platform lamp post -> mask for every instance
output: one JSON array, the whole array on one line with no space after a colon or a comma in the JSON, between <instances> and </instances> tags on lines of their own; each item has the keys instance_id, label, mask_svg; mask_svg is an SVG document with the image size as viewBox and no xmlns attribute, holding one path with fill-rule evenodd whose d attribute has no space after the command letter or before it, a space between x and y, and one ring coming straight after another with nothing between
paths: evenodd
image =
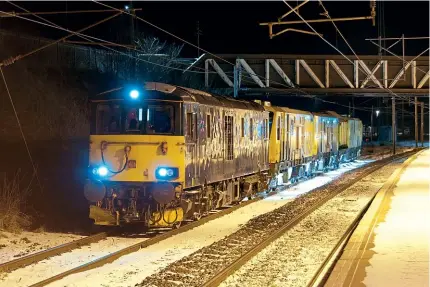
<instances>
[{"instance_id":1,"label":"platform lamp post","mask_svg":"<svg viewBox=\"0 0 430 287\"><path fill-rule=\"evenodd\" d=\"M379 136L379 128L378 130L379 125L378 116L379 116L380 110L376 110L375 112L376 114L377 122L377 126L378 138ZM372 111L372 115L373 117L373 113Z\"/></svg>"}]
</instances>

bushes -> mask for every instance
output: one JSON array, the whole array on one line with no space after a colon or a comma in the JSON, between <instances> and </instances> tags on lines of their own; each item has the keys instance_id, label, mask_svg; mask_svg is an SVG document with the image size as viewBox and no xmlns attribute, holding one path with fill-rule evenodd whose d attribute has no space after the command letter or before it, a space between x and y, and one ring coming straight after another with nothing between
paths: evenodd
<instances>
[{"instance_id":1,"label":"bushes","mask_svg":"<svg viewBox=\"0 0 430 287\"><path fill-rule=\"evenodd\" d=\"M22 181L24 181L25 177L20 178L20 172L17 172L12 178L8 178L4 173L0 187L0 230L5 230L11 232L19 232L31 225L31 217L22 212L25 207L26 200L30 192L29 186L33 180L33 177L27 187L22 188Z\"/></svg>"}]
</instances>

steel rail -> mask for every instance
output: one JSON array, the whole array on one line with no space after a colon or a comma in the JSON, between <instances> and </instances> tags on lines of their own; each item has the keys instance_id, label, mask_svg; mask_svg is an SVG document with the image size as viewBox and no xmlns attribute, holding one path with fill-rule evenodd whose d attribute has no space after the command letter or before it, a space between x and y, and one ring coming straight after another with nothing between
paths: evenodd
<instances>
[{"instance_id":1,"label":"steel rail","mask_svg":"<svg viewBox=\"0 0 430 287\"><path fill-rule=\"evenodd\" d=\"M395 155L381 160L374 163L374 166L369 168L369 170L365 171L361 174L350 181L342 185L333 192L332 192L290 220L274 233L243 255L202 285L204 287L212 287L219 286L225 279L231 275L241 267L248 261L271 243L283 235L311 213L322 206L325 203L364 178L388 164L400 158L407 157L417 152L420 149L414 149L414 150Z\"/></svg>"},{"instance_id":2,"label":"steel rail","mask_svg":"<svg viewBox=\"0 0 430 287\"><path fill-rule=\"evenodd\" d=\"M187 231L204 224L210 221L231 213L236 210L247 205L262 199L262 198L277 193L275 192L271 192L266 195L261 195L265 192L261 192L256 198L246 201L234 206L221 210L214 214L209 215L200 219L200 220L185 224L178 229L171 230L163 234L158 235L150 239L138 243L122 249L115 252L96 259L87 263L61 273L29 286L32 287L38 287L46 285L59 280L67 276L100 267L104 265L112 262L121 257L155 244L170 237ZM405 153L394 156L399 157ZM384 159L378 162L386 160Z\"/></svg>"},{"instance_id":3,"label":"steel rail","mask_svg":"<svg viewBox=\"0 0 430 287\"><path fill-rule=\"evenodd\" d=\"M242 207L262 199L263 197L260 196L253 199L241 203L225 209L220 210L216 213L201 218L200 220L189 223L187 223L179 228L171 230L167 232L141 242L135 244L99 258L61 273L29 286L30 287L37 287L46 286L46 285L59 280L67 276L99 267L112 262L121 257L140 250L140 249L148 247L173 236L187 231L202 225L210 221L228 214Z\"/></svg>"},{"instance_id":4,"label":"steel rail","mask_svg":"<svg viewBox=\"0 0 430 287\"><path fill-rule=\"evenodd\" d=\"M102 232L89 236L48 249L16 259L0 264L0 273L5 272L10 272L17 269L22 268L29 265L63 253L68 252L74 249L80 248L82 246L97 242L106 238L109 235L105 232Z\"/></svg>"},{"instance_id":5,"label":"steel rail","mask_svg":"<svg viewBox=\"0 0 430 287\"><path fill-rule=\"evenodd\" d=\"M314 274L311 280L308 282L307 287L320 286L324 286L337 262L340 258L343 250L352 235L362 219L372 204L377 194L383 191L384 195L381 201L380 206L382 206L386 199L386 193L392 190L395 186L399 180L402 173L409 165L420 153L420 150L406 160L398 170L394 172L381 188L373 195L369 201L361 210L354 220L348 227L336 244ZM379 206L377 214L379 214ZM407 158L407 155L402 156Z\"/></svg>"}]
</instances>

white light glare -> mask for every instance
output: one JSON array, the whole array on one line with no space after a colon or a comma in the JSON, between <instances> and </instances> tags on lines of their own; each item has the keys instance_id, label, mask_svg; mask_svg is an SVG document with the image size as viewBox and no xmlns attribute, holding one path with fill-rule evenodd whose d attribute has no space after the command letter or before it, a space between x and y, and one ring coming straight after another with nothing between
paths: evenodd
<instances>
[{"instance_id":1,"label":"white light glare","mask_svg":"<svg viewBox=\"0 0 430 287\"><path fill-rule=\"evenodd\" d=\"M376 112L376 113L377 118L380 112L379 110L374 111Z\"/></svg>"},{"instance_id":2,"label":"white light glare","mask_svg":"<svg viewBox=\"0 0 430 287\"><path fill-rule=\"evenodd\" d=\"M108 173L108 169L106 167L102 166L98 168L97 171L98 175L101 176L106 176Z\"/></svg>"},{"instance_id":3,"label":"white light glare","mask_svg":"<svg viewBox=\"0 0 430 287\"><path fill-rule=\"evenodd\" d=\"M158 171L159 176L164 177L167 175L167 169L163 168L160 168Z\"/></svg>"},{"instance_id":4,"label":"white light glare","mask_svg":"<svg viewBox=\"0 0 430 287\"><path fill-rule=\"evenodd\" d=\"M128 10L129 8L129 6L127 5L125 5L125 9Z\"/></svg>"},{"instance_id":5,"label":"white light glare","mask_svg":"<svg viewBox=\"0 0 430 287\"><path fill-rule=\"evenodd\" d=\"M139 96L139 92L136 90L132 90L130 93L130 97L133 99L137 99Z\"/></svg>"}]
</instances>

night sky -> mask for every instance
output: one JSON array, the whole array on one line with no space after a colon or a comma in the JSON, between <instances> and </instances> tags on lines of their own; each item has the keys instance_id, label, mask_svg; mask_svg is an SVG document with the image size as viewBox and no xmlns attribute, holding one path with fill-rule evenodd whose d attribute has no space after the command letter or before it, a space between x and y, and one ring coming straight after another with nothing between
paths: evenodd
<instances>
[{"instance_id":1,"label":"night sky","mask_svg":"<svg viewBox=\"0 0 430 287\"><path fill-rule=\"evenodd\" d=\"M258 26L259 22L275 21L289 9L282 1L253 2L249 1L233 2L209 2L205 1L185 2L158 1L160 2L132 1L134 8L142 8L137 15L164 29L186 40L196 44L196 22L199 21L203 34L200 39L201 47L213 53L225 54L230 53L244 53L337 54L334 50L316 36L301 34L290 32L270 40L268 36L268 27ZM384 19L385 37L416 36L429 36L429 1L384 1L377 6L377 18ZM377 47L364 40L369 37L383 36L384 30L378 31L378 19L375 28L370 20L339 22L336 24L358 54L374 54L378 52ZM86 32L91 35L118 42L126 42L130 24L130 18L127 14L121 16ZM330 13L331 17L366 16L370 15L370 1L324 1L324 5ZM67 11L83 9L107 9L99 4L89 1L83 2L64 1L55 3L49 2L16 2L30 11ZM60 25L75 30L95 22L109 15L109 13L42 16ZM13 28L40 34L52 38L63 36L65 32L59 32L51 28L39 26L19 19L13 20L9 18L0 22L0 28ZM344 53L351 54L348 48L336 33L332 23L312 23L313 27ZM300 8L301 15L306 19L318 19L324 17L319 15L323 10L315 0ZM142 33L159 37L164 40L180 43L178 40L136 20L137 30ZM428 40L407 42L406 54L416 55L428 46ZM197 49L186 45L182 53L183 57L197 57ZM1 2L0 9L4 11L19 10L8 3ZM122 9L129 1L105 3ZM283 20L295 20L300 19L293 13ZM294 25L294 28L309 30L305 24ZM297 5L298 1L288 1L291 6Z\"/></svg>"},{"instance_id":2,"label":"night sky","mask_svg":"<svg viewBox=\"0 0 430 287\"><path fill-rule=\"evenodd\" d=\"M166 30L197 45L196 26L198 20L203 34L200 39L200 46L213 54L253 54L339 54L317 36L289 32L269 40L268 27L258 26L259 22L274 21L290 9L281 1L253 2L249 1L233 2L209 2L205 1L185 2L172 2L168 1L150 2L144 1L136 2L125 1L121 2L105 2L109 5L122 9L126 4L141 9L137 15ZM336 23L358 55L376 55L379 49L364 39L381 36L385 37L400 37L403 33L406 37L429 36L429 1L384 1L377 4L377 19L375 28L370 20L343 22ZM119 43L130 43L129 33L131 21L129 15L122 15L117 18L83 33ZM370 1L324 1L324 5L332 17L370 16ZM107 9L101 5L90 1L83 2L64 1L60 2L16 2L21 6L32 11L68 11L84 9ZM57 39L67 33L17 19L8 18L0 20L0 29L17 30L31 35ZM96 13L92 14L72 14L56 16L42 16L58 24L75 31L111 15L110 13ZM346 54L352 54L349 49L335 30L331 22L326 23L313 23L312 26L328 40ZM136 19L136 33L155 36L172 43L181 44L180 41ZM321 19L323 10L315 0L300 8L301 15L306 19ZM405 51L406 55L416 55L430 46L427 39L417 41L407 41ZM197 57L197 49L185 44L180 57ZM18 11L20 10L5 2L0 2L0 11ZM379 105L376 101L366 99L356 99L355 105L360 107L360 102L366 102L366 105ZM289 27L309 30L305 23ZM299 19L293 12L283 21ZM339 98L333 99L347 105L350 99ZM401 46L399 45L391 51L401 54ZM299 1L289 1L290 6L296 6ZM337 107L341 113L346 113L348 109ZM336 108L331 106L317 108ZM76 37L72 40L82 40Z\"/></svg>"}]
</instances>

